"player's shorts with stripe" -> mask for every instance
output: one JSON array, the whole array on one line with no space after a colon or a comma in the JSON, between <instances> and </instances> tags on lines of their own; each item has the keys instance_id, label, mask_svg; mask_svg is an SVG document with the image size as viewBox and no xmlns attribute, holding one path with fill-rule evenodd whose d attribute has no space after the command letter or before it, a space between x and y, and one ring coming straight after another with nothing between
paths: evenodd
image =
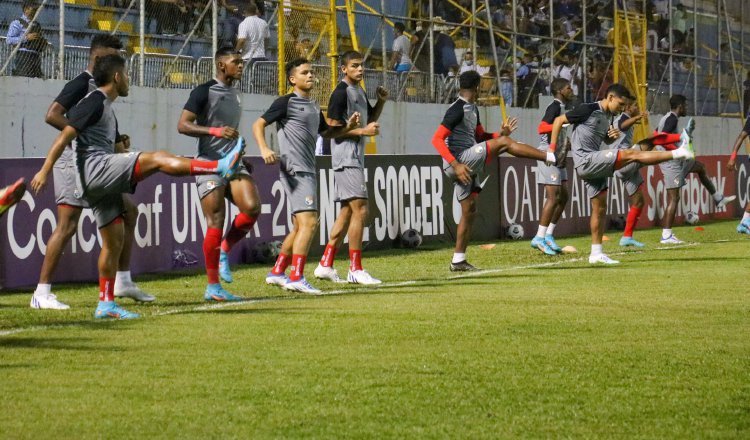
<instances>
[{"instance_id":1,"label":"player's shorts with stripe","mask_svg":"<svg viewBox=\"0 0 750 440\"><path fill-rule=\"evenodd\" d=\"M345 167L338 170L334 170L334 201L343 202L356 199L368 199L368 192L363 168L355 167Z\"/></svg>"},{"instance_id":2,"label":"player's shorts with stripe","mask_svg":"<svg viewBox=\"0 0 750 440\"><path fill-rule=\"evenodd\" d=\"M615 165L618 157L617 150L602 150L586 154L581 162L576 165L576 171L579 177L583 179L587 192L588 198L594 198L600 193L608 189L608 178L613 176L615 171Z\"/></svg>"},{"instance_id":3,"label":"player's shorts with stripe","mask_svg":"<svg viewBox=\"0 0 750 440\"><path fill-rule=\"evenodd\" d=\"M633 162L615 171L615 176L623 181L628 196L633 196L638 190L644 181L641 175L640 170L642 166L640 163Z\"/></svg>"},{"instance_id":4,"label":"player's shorts with stripe","mask_svg":"<svg viewBox=\"0 0 750 440\"><path fill-rule=\"evenodd\" d=\"M445 174L454 181L454 187L457 199L460 201L467 199L473 193L479 193L482 189L481 183L484 178L485 172L485 165L488 159L488 147L485 141L464 150L454 156L457 161L469 167L472 171L471 175L473 180L468 184L463 184L457 180L453 167L444 160L443 163L443 169Z\"/></svg>"},{"instance_id":5,"label":"player's shorts with stripe","mask_svg":"<svg viewBox=\"0 0 750 440\"><path fill-rule=\"evenodd\" d=\"M104 227L123 214L125 210L123 199L123 193L133 193L137 182L134 181L133 174L140 152L130 152L126 153L112 154L105 153L88 155L83 159L79 157L79 181L76 186L81 188L85 197L93 211L98 228Z\"/></svg>"},{"instance_id":6,"label":"player's shorts with stripe","mask_svg":"<svg viewBox=\"0 0 750 440\"><path fill-rule=\"evenodd\" d=\"M554 165L548 165L542 161L537 161L536 176L537 184L542 185L548 185L561 186L563 182L568 180L567 170L565 168L561 168Z\"/></svg>"},{"instance_id":7,"label":"player's shorts with stripe","mask_svg":"<svg viewBox=\"0 0 750 440\"><path fill-rule=\"evenodd\" d=\"M695 164L695 159L674 159L669 161L660 163L659 166L664 177L665 189L678 189L685 185L685 178Z\"/></svg>"},{"instance_id":8,"label":"player's shorts with stripe","mask_svg":"<svg viewBox=\"0 0 750 440\"><path fill-rule=\"evenodd\" d=\"M56 203L58 205L67 205L80 208L88 208L88 204L80 192L75 191L77 188L76 183L78 173L75 160L75 153L70 147L66 147L60 157L56 162L53 168L53 181Z\"/></svg>"},{"instance_id":9,"label":"player's shorts with stripe","mask_svg":"<svg viewBox=\"0 0 750 440\"><path fill-rule=\"evenodd\" d=\"M217 188L228 185L229 181L239 178L239 176L250 176L252 175L243 162L239 166L237 171L233 177L229 180L215 174L199 175L195 177L198 188L199 197L203 199L210 193Z\"/></svg>"},{"instance_id":10,"label":"player's shorts with stripe","mask_svg":"<svg viewBox=\"0 0 750 440\"><path fill-rule=\"evenodd\" d=\"M281 171L280 174L280 180L286 194L287 200L293 214L306 211L318 211L317 173L296 172L293 174Z\"/></svg>"}]
</instances>

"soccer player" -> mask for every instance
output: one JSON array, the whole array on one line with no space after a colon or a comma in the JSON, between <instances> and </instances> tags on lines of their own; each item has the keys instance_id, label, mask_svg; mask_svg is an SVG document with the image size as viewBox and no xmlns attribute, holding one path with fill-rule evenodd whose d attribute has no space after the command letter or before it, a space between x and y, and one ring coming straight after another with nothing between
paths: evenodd
<instances>
[{"instance_id":1,"label":"soccer player","mask_svg":"<svg viewBox=\"0 0 750 440\"><path fill-rule=\"evenodd\" d=\"M503 125L500 133L486 133L481 123L476 103L481 76L475 71L467 71L459 76L459 84L460 88L458 98L448 109L440 125L433 136L432 143L443 159L443 168L446 175L454 181L457 197L461 206L462 214L457 230L455 250L450 267L450 271L470 271L478 269L466 261L466 251L471 235L472 226L476 213L476 198L482 189L481 184L483 178L485 164L504 152L519 157L541 160L549 164L556 163L554 155L514 140L508 136L516 129L517 120L513 118Z\"/></svg>"},{"instance_id":2,"label":"soccer player","mask_svg":"<svg viewBox=\"0 0 750 440\"><path fill-rule=\"evenodd\" d=\"M630 206L623 235L620 240L619 245L625 247L631 246L638 247L646 246L633 238L633 232L643 208L645 202L642 190L643 179L640 172L642 164L634 162L615 171L615 176L619 178L624 182ZM615 121L615 126L621 133L618 139L612 144L612 148L618 150L631 148L638 149L649 148L648 144L640 144L632 145L633 139L634 125L646 117L647 113L639 110L636 100L631 98L628 102L626 109Z\"/></svg>"},{"instance_id":3,"label":"soccer player","mask_svg":"<svg viewBox=\"0 0 750 440\"><path fill-rule=\"evenodd\" d=\"M16 182L1 189L0 190L0 218L11 207L17 203L23 196L26 190L25 178L19 178Z\"/></svg>"},{"instance_id":4,"label":"soccer player","mask_svg":"<svg viewBox=\"0 0 750 440\"><path fill-rule=\"evenodd\" d=\"M743 129L739 134L734 144L730 158L727 165L729 170L732 171L736 171L736 159L740 148L743 143L750 135L750 114L748 114ZM745 211L741 221L736 229L738 233L746 234L750 234L750 202L748 202L745 207Z\"/></svg>"},{"instance_id":5,"label":"soccer player","mask_svg":"<svg viewBox=\"0 0 750 440\"><path fill-rule=\"evenodd\" d=\"M77 172L73 145L63 150L52 171L57 208L57 224L47 243L47 249L40 272L39 281L29 305L36 309L69 309L68 305L60 302L52 291L50 282L64 249L75 232L82 210L89 207L85 200L76 195L76 178ZM89 93L96 89L92 74L96 59L102 56L119 53L122 48L122 44L118 37L107 34L96 35L92 40L89 52L89 61L86 70L65 85L63 89L50 106L45 117L47 123L61 132L67 124L66 113ZM129 268L138 210L126 196L124 200L126 211L124 218L125 238L116 276L114 289L116 297L130 297L137 301L146 302L154 301L155 297L141 290L132 280ZM118 135L116 146L117 152L123 152L130 146L127 135Z\"/></svg>"},{"instance_id":6,"label":"soccer player","mask_svg":"<svg viewBox=\"0 0 750 440\"><path fill-rule=\"evenodd\" d=\"M94 315L97 319L132 319L140 316L118 306L114 300L115 273L125 237L123 218L125 211L123 193L133 193L138 182L157 172L175 175L219 174L229 178L236 172L241 161L242 145L241 138L236 144L222 159L211 161L178 157L164 151L115 153L117 122L112 105L119 96L128 96L129 82L125 66L125 59L116 53L97 58L92 74L98 88L89 94L68 112L67 125L55 140L41 170L30 183L32 189L36 194L46 186L46 177L65 148L76 138L76 159L79 169L76 188L92 209L102 238L102 248L98 260L99 278L99 303Z\"/></svg>"},{"instance_id":7,"label":"soccer player","mask_svg":"<svg viewBox=\"0 0 750 440\"><path fill-rule=\"evenodd\" d=\"M349 283L372 285L382 283L363 269L361 258L364 228L368 219L368 194L365 177L364 163L365 137L378 135L380 128L378 119L383 109L388 93L383 87L376 88L377 102L373 108L360 84L364 74L363 55L355 51L347 51L342 54L340 67L344 77L332 93L328 107L328 118L343 126L354 113L359 113L362 123L367 125L348 132L346 136L332 140L331 144L334 179L335 200L341 203L340 212L330 232L330 236L319 265L314 272L315 277L336 282L342 282L333 266L335 255L347 234L349 239L349 253L350 261L347 279Z\"/></svg>"},{"instance_id":8,"label":"soccer player","mask_svg":"<svg viewBox=\"0 0 750 440\"><path fill-rule=\"evenodd\" d=\"M265 163L270 165L280 161L280 176L293 216L293 227L283 242L276 263L266 279L267 284L281 285L284 289L306 293L321 293L305 279L304 270L308 253L318 226L318 206L317 175L315 163L315 151L318 134L327 137L339 137L359 125L359 114L355 113L350 117L346 126L330 127L322 113L319 104L310 97L315 78L311 63L302 57L289 62L285 67L288 82L293 86L293 92L275 100L271 106L253 125L253 133ZM280 153L280 158L268 147L265 138L265 128L275 122L277 127ZM288 279L285 274L286 269L291 263L291 272Z\"/></svg>"},{"instance_id":9,"label":"soccer player","mask_svg":"<svg viewBox=\"0 0 750 440\"><path fill-rule=\"evenodd\" d=\"M541 214L537 233L530 245L548 255L555 255L563 251L554 239L553 235L555 227L561 216L568 200L567 183L568 179L565 161L564 159L567 155L568 148L564 148L556 154L562 158L560 165L554 164L548 165L543 161L537 161L537 184L544 185L546 199ZM562 78L555 78L550 86L554 99L547 107L543 118L538 127L538 132L541 138L539 149L546 152L550 143L550 136L554 120L563 113L564 106L568 104L573 96L573 92L569 80ZM567 141L563 135L563 139L556 140L567 147Z\"/></svg>"},{"instance_id":10,"label":"soccer player","mask_svg":"<svg viewBox=\"0 0 750 440\"><path fill-rule=\"evenodd\" d=\"M684 243L673 234L672 229L680 200L680 190L685 184L685 177L690 173L697 173L701 182L713 197L717 208L722 208L735 199L734 195L725 197L723 194L719 193L707 173L704 164L694 159L688 160L677 160L664 162L659 165L663 173L665 186L667 193L667 205L664 215L662 237L660 243L665 244L679 244ZM687 98L682 95L674 95L670 97L670 111L659 121L657 133L677 134L678 118L687 115ZM668 143L660 148L667 150L671 150L677 147ZM690 137L695 124L690 124L687 129Z\"/></svg>"},{"instance_id":11,"label":"soccer player","mask_svg":"<svg viewBox=\"0 0 750 440\"><path fill-rule=\"evenodd\" d=\"M223 289L220 279L230 284L233 280L228 260L228 254L233 246L246 235L255 223L260 211L260 200L257 189L248 169L242 164L231 180L215 175L203 175L196 177L201 204L208 225L203 246L208 283L204 296L207 301L233 301L242 300ZM177 130L182 134L198 138L199 159L216 160L222 157L233 147L240 135L238 129L242 112L240 91L232 85L241 79L244 65L239 53L230 47L218 49L215 55L217 77L193 89L182 112ZM225 217L225 197L241 210L233 220L229 230L222 240Z\"/></svg>"},{"instance_id":12,"label":"soccer player","mask_svg":"<svg viewBox=\"0 0 750 440\"><path fill-rule=\"evenodd\" d=\"M619 264L602 252L602 238L605 227L605 220L607 201L608 178L613 176L615 171L635 162L645 165L651 165L674 159L691 159L695 156L688 134L684 132L680 139L681 147L672 151L644 151L640 149L600 150L602 142L610 145L620 137L620 131L612 125L614 116L622 112L628 99L632 99L630 93L622 84L614 83L607 88L605 98L597 102L581 104L573 110L558 117L553 124L552 139L557 139L564 123L573 123L572 145L574 164L577 173L584 181L588 196L591 201L592 212L590 222L592 241L591 253L589 257L589 264ZM640 142L648 146L656 144L674 143L676 140L667 135L658 135ZM555 151L556 145L551 143L550 150Z\"/></svg>"}]
</instances>

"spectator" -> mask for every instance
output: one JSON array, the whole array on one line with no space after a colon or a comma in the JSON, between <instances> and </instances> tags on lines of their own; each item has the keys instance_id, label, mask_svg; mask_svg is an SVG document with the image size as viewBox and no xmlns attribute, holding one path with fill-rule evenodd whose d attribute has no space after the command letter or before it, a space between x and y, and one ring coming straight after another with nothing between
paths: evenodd
<instances>
[{"instance_id":1,"label":"spectator","mask_svg":"<svg viewBox=\"0 0 750 440\"><path fill-rule=\"evenodd\" d=\"M475 63L473 53L471 50L467 50L464 54L463 60L459 68L459 75L467 71L473 70L481 75L485 75L489 72L489 68L481 66Z\"/></svg>"},{"instance_id":2,"label":"spectator","mask_svg":"<svg viewBox=\"0 0 750 440\"><path fill-rule=\"evenodd\" d=\"M243 14L245 7L254 2L251 0L218 0L223 8L224 6L225 16L222 26L222 31L219 40L219 47L226 46L235 46L240 24L244 18Z\"/></svg>"},{"instance_id":3,"label":"spectator","mask_svg":"<svg viewBox=\"0 0 750 440\"><path fill-rule=\"evenodd\" d=\"M748 70L746 79L743 84L745 88L743 95L743 115L750 116L750 70Z\"/></svg>"},{"instance_id":4,"label":"spectator","mask_svg":"<svg viewBox=\"0 0 750 440\"><path fill-rule=\"evenodd\" d=\"M574 56L567 50L560 55L560 63L556 68L554 74L554 78L560 77L569 81L574 95L577 96L579 91L578 86L580 79L579 66L573 64L573 60Z\"/></svg>"},{"instance_id":5,"label":"spectator","mask_svg":"<svg viewBox=\"0 0 750 440\"><path fill-rule=\"evenodd\" d=\"M47 45L47 40L43 37L41 27L37 22L31 23L32 20L39 6L35 0L25 0L22 6L23 13L19 19L13 21L8 29L6 42L9 46L19 46L15 56L15 63L13 71L13 75L20 76L42 78L43 74L41 66L41 52L45 50Z\"/></svg>"},{"instance_id":6,"label":"spectator","mask_svg":"<svg viewBox=\"0 0 750 440\"><path fill-rule=\"evenodd\" d=\"M455 53L455 44L450 36L442 32L448 29L440 17L436 17L434 21L436 22L435 29L433 33L434 41L434 70L436 74L443 75L447 75L451 72L456 72L458 69L458 64Z\"/></svg>"},{"instance_id":7,"label":"spectator","mask_svg":"<svg viewBox=\"0 0 750 440\"><path fill-rule=\"evenodd\" d=\"M500 71L500 92L507 108L513 105L513 81L511 75L511 71L508 69L504 69Z\"/></svg>"},{"instance_id":8,"label":"spectator","mask_svg":"<svg viewBox=\"0 0 750 440\"><path fill-rule=\"evenodd\" d=\"M420 30L413 35L411 41L411 54L410 56L417 70L425 72L429 72L429 42L425 41L429 38L429 28L430 24L427 20L420 23Z\"/></svg>"},{"instance_id":9,"label":"spectator","mask_svg":"<svg viewBox=\"0 0 750 440\"><path fill-rule=\"evenodd\" d=\"M260 61L267 61L265 46L266 41L270 36L268 25L259 15L259 11L255 2L250 2L245 8L244 13L246 17L239 26L237 38L236 49L241 53L243 60L251 65L255 62Z\"/></svg>"},{"instance_id":10,"label":"spectator","mask_svg":"<svg viewBox=\"0 0 750 440\"><path fill-rule=\"evenodd\" d=\"M411 60L410 56L411 48L411 43L408 37L404 35L405 28L404 24L400 22L396 22L394 25L394 30L395 38L393 44L393 54L391 60L391 65L396 72L408 72L411 67Z\"/></svg>"}]
</instances>

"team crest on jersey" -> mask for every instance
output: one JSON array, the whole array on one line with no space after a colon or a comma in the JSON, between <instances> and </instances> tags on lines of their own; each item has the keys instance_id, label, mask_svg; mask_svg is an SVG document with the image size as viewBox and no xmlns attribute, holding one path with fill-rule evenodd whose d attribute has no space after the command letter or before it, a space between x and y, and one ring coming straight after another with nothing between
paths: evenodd
<instances>
[{"instance_id":1,"label":"team crest on jersey","mask_svg":"<svg viewBox=\"0 0 750 440\"><path fill-rule=\"evenodd\" d=\"M558 175L556 174L552 174L551 176L551 180L553 181L557 181L558 177Z\"/></svg>"},{"instance_id":2,"label":"team crest on jersey","mask_svg":"<svg viewBox=\"0 0 750 440\"><path fill-rule=\"evenodd\" d=\"M314 200L312 196L306 196L305 199L305 204L308 206L312 206L314 202Z\"/></svg>"}]
</instances>

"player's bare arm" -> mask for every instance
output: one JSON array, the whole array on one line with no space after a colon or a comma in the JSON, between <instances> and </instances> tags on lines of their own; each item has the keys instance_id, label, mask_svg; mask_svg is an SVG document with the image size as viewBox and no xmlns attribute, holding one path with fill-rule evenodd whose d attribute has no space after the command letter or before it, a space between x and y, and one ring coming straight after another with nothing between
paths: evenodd
<instances>
[{"instance_id":1,"label":"player's bare arm","mask_svg":"<svg viewBox=\"0 0 750 440\"><path fill-rule=\"evenodd\" d=\"M563 126L564 125L569 123L566 115L563 114L554 119L550 140L551 139L549 146L549 151L554 152L556 148L556 140L558 139Z\"/></svg>"},{"instance_id":2,"label":"player's bare arm","mask_svg":"<svg viewBox=\"0 0 750 440\"><path fill-rule=\"evenodd\" d=\"M64 150L76 137L78 134L74 127L66 126L56 139L49 151L42 167L39 172L37 172L31 182L31 187L35 194L38 194L47 185L47 179L55 164Z\"/></svg>"},{"instance_id":3,"label":"player's bare arm","mask_svg":"<svg viewBox=\"0 0 750 440\"><path fill-rule=\"evenodd\" d=\"M648 112L640 112L639 114L632 117L624 121L620 124L620 130L623 131L627 130L634 125L639 121L648 116Z\"/></svg>"},{"instance_id":4,"label":"player's bare arm","mask_svg":"<svg viewBox=\"0 0 750 440\"><path fill-rule=\"evenodd\" d=\"M359 126L360 122L361 115L356 111L347 121L346 125L337 124L333 125L329 124L329 128L325 131L319 134L325 138L338 138L349 133L354 130Z\"/></svg>"},{"instance_id":5,"label":"player's bare arm","mask_svg":"<svg viewBox=\"0 0 750 440\"><path fill-rule=\"evenodd\" d=\"M68 125L68 121L65 115L68 110L59 103L55 101L50 105L45 116L45 122L60 131L61 131Z\"/></svg>"},{"instance_id":6,"label":"player's bare arm","mask_svg":"<svg viewBox=\"0 0 750 440\"><path fill-rule=\"evenodd\" d=\"M218 127L207 127L201 126L195 123L197 119L197 115L187 110L183 110L178 123L178 133L193 137L212 136L228 139L237 139L239 136L239 132L234 128L228 126Z\"/></svg>"},{"instance_id":7,"label":"player's bare arm","mask_svg":"<svg viewBox=\"0 0 750 440\"><path fill-rule=\"evenodd\" d=\"M741 131L736 140L731 153L730 158L727 164L728 170L733 171L737 169L736 158L740 148L745 140L750 134L744 131Z\"/></svg>"},{"instance_id":8,"label":"player's bare arm","mask_svg":"<svg viewBox=\"0 0 750 440\"><path fill-rule=\"evenodd\" d=\"M278 158L275 152L268 147L265 137L265 129L268 125L267 121L261 117L254 122L252 128L253 135L259 147L260 152L265 164L269 165L277 163Z\"/></svg>"}]
</instances>

